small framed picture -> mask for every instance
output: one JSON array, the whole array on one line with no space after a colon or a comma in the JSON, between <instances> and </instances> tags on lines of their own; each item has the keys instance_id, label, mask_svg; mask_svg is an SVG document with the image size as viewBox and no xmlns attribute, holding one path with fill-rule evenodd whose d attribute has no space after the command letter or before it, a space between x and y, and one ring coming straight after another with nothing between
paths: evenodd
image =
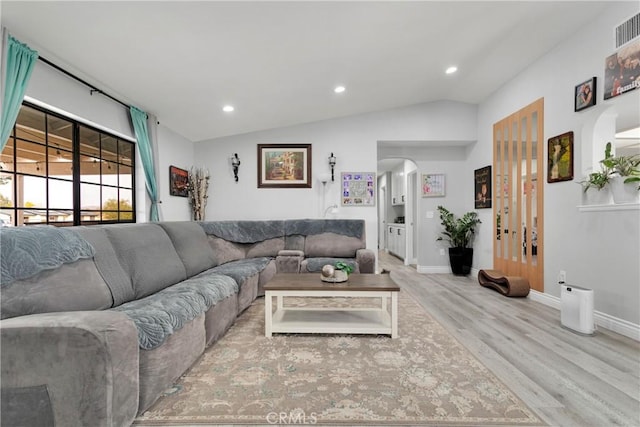
<instances>
[{"instance_id":1,"label":"small framed picture","mask_svg":"<svg viewBox=\"0 0 640 427\"><path fill-rule=\"evenodd\" d=\"M169 187L171 196L188 197L188 190L189 174L187 170L179 168L175 166L170 166L169 175L170 181L170 185Z\"/></svg>"},{"instance_id":2,"label":"small framed picture","mask_svg":"<svg viewBox=\"0 0 640 427\"><path fill-rule=\"evenodd\" d=\"M474 170L474 179L475 209L490 208L492 207L492 178L491 165Z\"/></svg>"},{"instance_id":3,"label":"small framed picture","mask_svg":"<svg viewBox=\"0 0 640 427\"><path fill-rule=\"evenodd\" d=\"M376 198L376 174L373 172L341 172L342 182L342 206L375 206Z\"/></svg>"},{"instance_id":4,"label":"small framed picture","mask_svg":"<svg viewBox=\"0 0 640 427\"><path fill-rule=\"evenodd\" d=\"M548 139L548 161L547 182L550 183L573 180L573 164L574 160L573 151L573 141L574 135L572 131Z\"/></svg>"},{"instance_id":5,"label":"small framed picture","mask_svg":"<svg viewBox=\"0 0 640 427\"><path fill-rule=\"evenodd\" d=\"M422 197L445 197L445 174L422 174L422 180L421 184L422 188Z\"/></svg>"},{"instance_id":6,"label":"small framed picture","mask_svg":"<svg viewBox=\"0 0 640 427\"><path fill-rule=\"evenodd\" d=\"M592 78L576 86L574 92L574 101L575 99L574 110L575 112L580 111L589 107L596 105L596 77L592 77Z\"/></svg>"}]
</instances>

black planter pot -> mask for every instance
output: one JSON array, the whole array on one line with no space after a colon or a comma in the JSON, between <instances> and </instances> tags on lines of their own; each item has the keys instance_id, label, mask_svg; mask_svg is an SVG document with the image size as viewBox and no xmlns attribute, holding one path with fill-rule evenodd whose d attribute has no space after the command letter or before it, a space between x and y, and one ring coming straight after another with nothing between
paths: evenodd
<instances>
[{"instance_id":1,"label":"black planter pot","mask_svg":"<svg viewBox=\"0 0 640 427\"><path fill-rule=\"evenodd\" d=\"M468 275L471 270L473 255L473 248L464 248L457 247L453 248L449 248L449 255L451 268L454 275Z\"/></svg>"}]
</instances>

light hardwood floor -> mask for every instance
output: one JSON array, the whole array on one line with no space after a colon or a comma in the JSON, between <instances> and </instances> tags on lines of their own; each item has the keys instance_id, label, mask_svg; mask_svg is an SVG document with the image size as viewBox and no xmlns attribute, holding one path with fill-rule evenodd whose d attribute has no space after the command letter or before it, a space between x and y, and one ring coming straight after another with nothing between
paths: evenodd
<instances>
[{"instance_id":1,"label":"light hardwood floor","mask_svg":"<svg viewBox=\"0 0 640 427\"><path fill-rule=\"evenodd\" d=\"M560 326L560 311L525 298L507 298L496 292L480 286L474 276L462 277L445 274L419 274L412 266L404 266L398 258L379 251L379 268L391 270L391 276L401 288L409 293L436 319L547 423L553 426L640 426L640 343L600 327L593 337L582 336Z\"/></svg>"}]
</instances>

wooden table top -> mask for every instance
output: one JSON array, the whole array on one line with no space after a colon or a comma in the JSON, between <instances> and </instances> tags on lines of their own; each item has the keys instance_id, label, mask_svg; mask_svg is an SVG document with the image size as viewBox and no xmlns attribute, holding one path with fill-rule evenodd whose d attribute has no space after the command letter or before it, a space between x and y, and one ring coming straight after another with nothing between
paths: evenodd
<instances>
[{"instance_id":1,"label":"wooden table top","mask_svg":"<svg viewBox=\"0 0 640 427\"><path fill-rule=\"evenodd\" d=\"M400 289L396 283L391 279L389 274L351 274L346 282L336 283L322 281L319 272L317 273L277 273L264 287L264 291L285 290L309 290L330 291L334 290L349 291L399 291Z\"/></svg>"}]
</instances>

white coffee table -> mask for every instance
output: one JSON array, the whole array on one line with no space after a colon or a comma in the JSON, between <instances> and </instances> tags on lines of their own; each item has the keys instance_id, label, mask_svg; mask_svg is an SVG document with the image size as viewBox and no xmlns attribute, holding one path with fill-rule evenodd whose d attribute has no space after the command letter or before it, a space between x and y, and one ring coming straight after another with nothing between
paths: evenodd
<instances>
[{"instance_id":1,"label":"white coffee table","mask_svg":"<svg viewBox=\"0 0 640 427\"><path fill-rule=\"evenodd\" d=\"M319 273L297 274L275 274L265 287L265 337L271 337L273 333L326 333L349 334L389 334L393 339L398 336L398 322L397 309L399 288L388 274L351 274L347 282L339 283L330 283L321 281ZM376 307L327 307L319 306L307 307L285 306L284 297L321 297L325 298L342 297L369 297L380 298L380 305ZM272 298L276 296L276 309L274 313ZM389 299L391 304L388 310Z\"/></svg>"}]
</instances>

